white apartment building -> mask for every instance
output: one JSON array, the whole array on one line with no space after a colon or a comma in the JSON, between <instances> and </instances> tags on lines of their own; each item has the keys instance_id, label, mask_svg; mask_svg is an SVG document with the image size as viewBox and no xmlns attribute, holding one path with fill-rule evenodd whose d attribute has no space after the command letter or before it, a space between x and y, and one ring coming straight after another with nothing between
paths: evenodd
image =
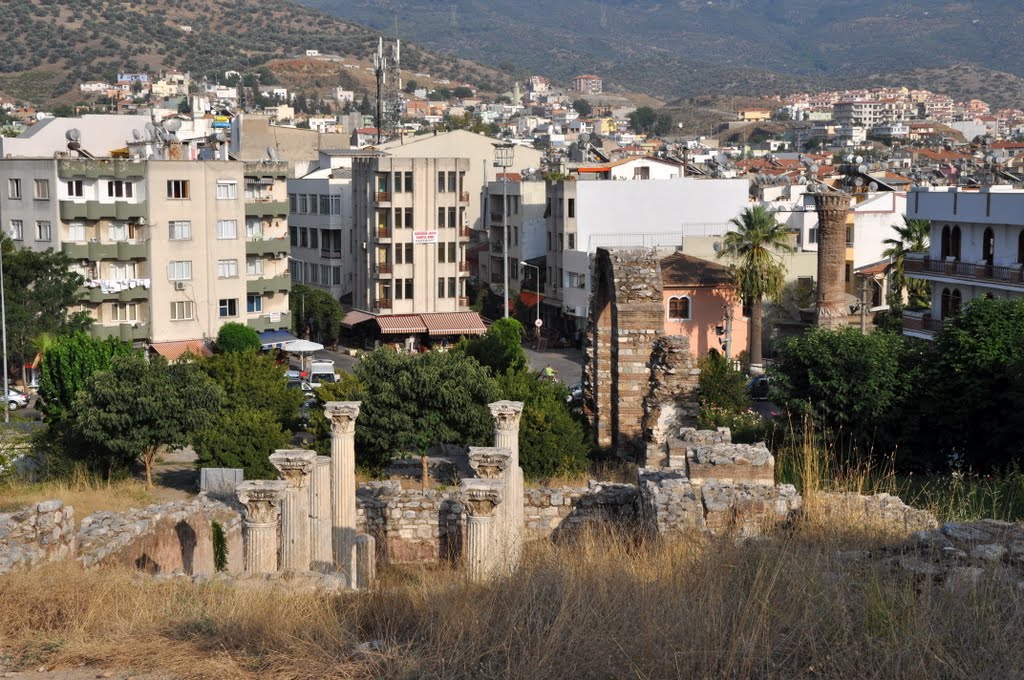
<instances>
[{"instance_id":1,"label":"white apartment building","mask_svg":"<svg viewBox=\"0 0 1024 680\"><path fill-rule=\"evenodd\" d=\"M487 282L498 291L504 284L504 258L502 205L504 200L509 246L509 286L511 291L523 291L524 273L530 282L529 292L535 292L537 272L531 273L524 271L523 263L545 257L546 253L545 235L547 223L545 217L546 181L524 180L514 174L507 182L499 180L488 183L485 199L487 222L487 250L481 257L478 276L480 281ZM543 267L540 275L543 280Z\"/></svg>"},{"instance_id":2,"label":"white apartment building","mask_svg":"<svg viewBox=\"0 0 1024 680\"><path fill-rule=\"evenodd\" d=\"M684 235L699 236L721 234L728 230L728 222L749 205L747 180L678 178L663 180L603 181L563 181L549 184L545 209L547 219L546 248L546 296L542 313L548 326L572 334L583 329L586 323L591 289L591 259L598 246L679 246Z\"/></svg>"},{"instance_id":3,"label":"white apartment building","mask_svg":"<svg viewBox=\"0 0 1024 680\"><path fill-rule=\"evenodd\" d=\"M925 312L905 311L904 316L904 334L930 340L945 319L971 300L984 296L1014 298L1024 296L1024 191L1007 186L992 186L976 190L964 190L958 187L919 187L908 193L908 217L916 219L928 219L931 223L929 252L922 256L908 256L903 267L907 277L930 281L932 294L931 309Z\"/></svg>"},{"instance_id":4,"label":"white apartment building","mask_svg":"<svg viewBox=\"0 0 1024 680\"><path fill-rule=\"evenodd\" d=\"M865 100L841 101L834 104L833 111L833 119L838 125L862 127L869 129L881 125L908 120L912 115L915 109L907 100L887 99L885 100Z\"/></svg>"},{"instance_id":5,"label":"white apartment building","mask_svg":"<svg viewBox=\"0 0 1024 680\"><path fill-rule=\"evenodd\" d=\"M112 336L160 350L168 343L194 342L198 348L228 321L243 322L258 331L289 328L288 297L285 178L286 164L221 161L48 158L0 160L0 223L19 247L50 248L63 251L86 281L79 293L80 309L94 316L93 333L100 337Z\"/></svg>"}]
</instances>

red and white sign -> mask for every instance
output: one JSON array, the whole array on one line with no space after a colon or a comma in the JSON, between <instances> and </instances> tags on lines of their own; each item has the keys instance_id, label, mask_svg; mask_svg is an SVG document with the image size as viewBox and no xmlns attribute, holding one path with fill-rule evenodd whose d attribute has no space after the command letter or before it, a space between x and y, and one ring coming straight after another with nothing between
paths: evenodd
<instances>
[{"instance_id":1,"label":"red and white sign","mask_svg":"<svg viewBox=\"0 0 1024 680\"><path fill-rule=\"evenodd\" d=\"M430 231L414 231L414 244L436 244L438 241L438 233L435 229Z\"/></svg>"}]
</instances>

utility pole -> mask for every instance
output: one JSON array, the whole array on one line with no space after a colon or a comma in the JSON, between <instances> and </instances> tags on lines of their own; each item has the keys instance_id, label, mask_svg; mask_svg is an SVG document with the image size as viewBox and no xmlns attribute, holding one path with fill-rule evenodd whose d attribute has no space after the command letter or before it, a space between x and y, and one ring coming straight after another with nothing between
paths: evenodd
<instances>
[{"instance_id":1,"label":"utility pole","mask_svg":"<svg viewBox=\"0 0 1024 680\"><path fill-rule=\"evenodd\" d=\"M3 277L3 264L2 243L0 243L0 327L2 327L2 350L4 397L3 409L4 413L4 422L7 426L10 421L10 411L8 401L9 397L8 374L7 340L6 325L6 312L5 295Z\"/></svg>"},{"instance_id":2,"label":"utility pole","mask_svg":"<svg viewBox=\"0 0 1024 680\"><path fill-rule=\"evenodd\" d=\"M503 265L504 283L503 298L504 315L506 319L509 315L509 249L510 245L508 221L507 180L508 168L512 166L514 157L514 143L493 143L495 150L495 166L502 168L503 203L502 208L503 243Z\"/></svg>"},{"instance_id":3,"label":"utility pole","mask_svg":"<svg viewBox=\"0 0 1024 680\"><path fill-rule=\"evenodd\" d=\"M867 294L867 276L862 276L861 296L860 305L860 329L863 335L866 333L866 324L867 304L866 300Z\"/></svg>"}]
</instances>

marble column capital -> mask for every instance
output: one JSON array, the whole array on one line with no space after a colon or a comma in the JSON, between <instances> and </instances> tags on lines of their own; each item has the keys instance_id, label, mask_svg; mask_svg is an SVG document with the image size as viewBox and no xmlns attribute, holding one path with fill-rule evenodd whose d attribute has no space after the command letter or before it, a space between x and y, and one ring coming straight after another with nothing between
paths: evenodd
<instances>
[{"instance_id":1,"label":"marble column capital","mask_svg":"<svg viewBox=\"0 0 1024 680\"><path fill-rule=\"evenodd\" d=\"M503 498L505 484L502 480L478 479L467 479L462 481L461 498L471 518L492 518L495 510Z\"/></svg>"},{"instance_id":2,"label":"marble column capital","mask_svg":"<svg viewBox=\"0 0 1024 680\"><path fill-rule=\"evenodd\" d=\"M278 471L286 483L289 489L303 488L307 486L311 474L316 464L317 455L315 451L299 449L281 449L274 452L270 457L270 462Z\"/></svg>"},{"instance_id":3,"label":"marble column capital","mask_svg":"<svg viewBox=\"0 0 1024 680\"><path fill-rule=\"evenodd\" d=\"M345 402L337 401L325 402L325 415L331 425L332 435L352 434L355 430L355 422L360 412L361 402L355 401Z\"/></svg>"},{"instance_id":4,"label":"marble column capital","mask_svg":"<svg viewBox=\"0 0 1024 680\"><path fill-rule=\"evenodd\" d=\"M271 524L276 523L279 513L281 503L286 487L286 482L279 480L248 480L238 484L235 490L238 500L246 508L245 521L250 524Z\"/></svg>"},{"instance_id":5,"label":"marble column capital","mask_svg":"<svg viewBox=\"0 0 1024 680\"><path fill-rule=\"evenodd\" d=\"M495 420L495 428L500 431L517 432L520 426L520 421L523 407L523 403L514 401L504 400L493 402L488 405L492 415Z\"/></svg>"},{"instance_id":6,"label":"marble column capital","mask_svg":"<svg viewBox=\"0 0 1024 680\"><path fill-rule=\"evenodd\" d=\"M508 448L496 447L469 447L468 453L469 463L480 479L498 479L502 478L511 461L511 452Z\"/></svg>"}]
</instances>

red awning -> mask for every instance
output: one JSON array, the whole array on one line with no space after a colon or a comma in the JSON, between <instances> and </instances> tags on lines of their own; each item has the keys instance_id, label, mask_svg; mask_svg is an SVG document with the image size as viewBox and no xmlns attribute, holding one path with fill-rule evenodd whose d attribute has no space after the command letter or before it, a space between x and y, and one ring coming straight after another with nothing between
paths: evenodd
<instances>
[{"instance_id":1,"label":"red awning","mask_svg":"<svg viewBox=\"0 0 1024 680\"><path fill-rule=\"evenodd\" d=\"M211 357L212 353L204 340L197 340L174 341L170 342L153 343L149 346L159 354L164 357L169 361L175 361L183 355L188 352L200 357Z\"/></svg>"},{"instance_id":2,"label":"red awning","mask_svg":"<svg viewBox=\"0 0 1024 680\"><path fill-rule=\"evenodd\" d=\"M474 312L456 312L452 313L428 313L420 315L427 328L428 334L436 336L459 335L480 335L486 331L486 327L478 313Z\"/></svg>"},{"instance_id":3,"label":"red awning","mask_svg":"<svg viewBox=\"0 0 1024 680\"><path fill-rule=\"evenodd\" d=\"M414 314L408 314L404 315L383 315L375 318L382 334L414 334L427 332L427 328L424 324L420 315Z\"/></svg>"},{"instance_id":4,"label":"red awning","mask_svg":"<svg viewBox=\"0 0 1024 680\"><path fill-rule=\"evenodd\" d=\"M529 291L520 291L519 298L527 307L531 307L537 304L544 299L544 295Z\"/></svg>"},{"instance_id":5,"label":"red awning","mask_svg":"<svg viewBox=\"0 0 1024 680\"><path fill-rule=\"evenodd\" d=\"M341 323L341 326L347 328L351 328L356 325L375 318L373 314L359 310L350 310L345 315Z\"/></svg>"}]
</instances>

